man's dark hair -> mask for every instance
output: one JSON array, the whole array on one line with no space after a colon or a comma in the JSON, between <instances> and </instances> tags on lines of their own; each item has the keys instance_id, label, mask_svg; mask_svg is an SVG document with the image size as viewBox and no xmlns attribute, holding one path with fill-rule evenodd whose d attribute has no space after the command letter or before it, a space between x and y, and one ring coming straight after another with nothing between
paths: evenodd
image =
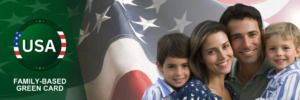
<instances>
[{"instance_id":1,"label":"man's dark hair","mask_svg":"<svg viewBox=\"0 0 300 100\"><path fill-rule=\"evenodd\" d=\"M233 19L237 19L244 20L242 19L249 17L247 18L251 18L255 20L256 20L259 26L260 33L262 33L263 26L262 23L262 18L260 12L255 8L251 6L249 6L242 4L236 4L233 6L231 6L226 9L222 15L219 21L222 24L226 26L227 26L229 21Z\"/></svg>"}]
</instances>

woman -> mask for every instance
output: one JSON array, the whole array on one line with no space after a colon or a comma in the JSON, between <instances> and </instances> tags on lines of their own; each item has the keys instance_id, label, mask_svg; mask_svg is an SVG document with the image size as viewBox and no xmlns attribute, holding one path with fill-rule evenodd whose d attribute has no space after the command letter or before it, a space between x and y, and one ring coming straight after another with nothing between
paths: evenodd
<instances>
[{"instance_id":1,"label":"woman","mask_svg":"<svg viewBox=\"0 0 300 100\"><path fill-rule=\"evenodd\" d=\"M212 100L218 99L229 100L233 99L236 97L234 92L224 83L225 75L229 73L231 69L231 65L233 60L233 52L228 38L226 34L227 30L223 25L217 22L213 21L204 21L197 26L193 31L191 35L190 46L190 53L189 62L191 70L195 78L193 78L188 82L180 89L176 95L177 99L189 99L187 100L193 99L197 100L198 99L203 100L203 99L207 100L211 99Z\"/></svg>"}]
</instances>

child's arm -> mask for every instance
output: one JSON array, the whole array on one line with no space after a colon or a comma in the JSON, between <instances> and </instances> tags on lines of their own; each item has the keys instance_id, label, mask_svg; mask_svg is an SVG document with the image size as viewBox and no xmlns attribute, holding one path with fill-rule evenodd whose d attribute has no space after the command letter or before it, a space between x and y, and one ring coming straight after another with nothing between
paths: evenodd
<instances>
[{"instance_id":1,"label":"child's arm","mask_svg":"<svg viewBox=\"0 0 300 100\"><path fill-rule=\"evenodd\" d=\"M266 97L267 99L278 100L300 100L300 75L299 71L294 72L286 76L284 76L281 78L285 80L277 81L277 84L279 84L279 87L277 88L273 88L273 91L272 88L268 88Z\"/></svg>"},{"instance_id":2,"label":"child's arm","mask_svg":"<svg viewBox=\"0 0 300 100\"><path fill-rule=\"evenodd\" d=\"M156 99L155 96L157 97L153 91L152 92L148 89L150 88L147 88L144 93L142 99L143 100L159 100L159 98ZM159 95L158 94L158 96L159 96Z\"/></svg>"}]
</instances>

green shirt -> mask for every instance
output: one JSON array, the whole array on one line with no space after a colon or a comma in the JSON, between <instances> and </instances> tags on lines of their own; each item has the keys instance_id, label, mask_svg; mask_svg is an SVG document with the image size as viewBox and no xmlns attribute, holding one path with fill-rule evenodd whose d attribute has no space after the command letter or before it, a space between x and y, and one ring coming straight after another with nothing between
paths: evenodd
<instances>
[{"instance_id":1,"label":"green shirt","mask_svg":"<svg viewBox=\"0 0 300 100\"><path fill-rule=\"evenodd\" d=\"M233 62L231 71L229 75L229 76L225 82L238 94L238 100L253 100L261 96L263 91L265 90L267 85L269 81L267 78L267 75L270 69L272 69L272 66L269 64L267 58L266 60L265 58L263 63L258 70L254 75L246 84L247 85L243 85L239 79L238 78L236 72L237 74L237 67L235 66L239 66L238 65L236 58Z\"/></svg>"}]
</instances>

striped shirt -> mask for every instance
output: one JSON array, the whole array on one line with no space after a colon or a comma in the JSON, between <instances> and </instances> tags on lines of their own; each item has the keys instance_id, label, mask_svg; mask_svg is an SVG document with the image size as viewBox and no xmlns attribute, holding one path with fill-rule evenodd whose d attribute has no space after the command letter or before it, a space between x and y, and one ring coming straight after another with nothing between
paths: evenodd
<instances>
[{"instance_id":1,"label":"striped shirt","mask_svg":"<svg viewBox=\"0 0 300 100\"><path fill-rule=\"evenodd\" d=\"M260 98L257 99L260 100L268 99L273 100L300 100L300 66L299 61L297 61L295 62L278 73L276 75L276 73L275 69L273 69L269 72L267 77L270 79L269 83L267 87Z\"/></svg>"},{"instance_id":2,"label":"striped shirt","mask_svg":"<svg viewBox=\"0 0 300 100\"><path fill-rule=\"evenodd\" d=\"M177 91L175 91L168 85L162 80L159 77L157 80L157 83L154 84L147 88L145 92L144 93L142 100L174 100L175 92Z\"/></svg>"}]
</instances>

